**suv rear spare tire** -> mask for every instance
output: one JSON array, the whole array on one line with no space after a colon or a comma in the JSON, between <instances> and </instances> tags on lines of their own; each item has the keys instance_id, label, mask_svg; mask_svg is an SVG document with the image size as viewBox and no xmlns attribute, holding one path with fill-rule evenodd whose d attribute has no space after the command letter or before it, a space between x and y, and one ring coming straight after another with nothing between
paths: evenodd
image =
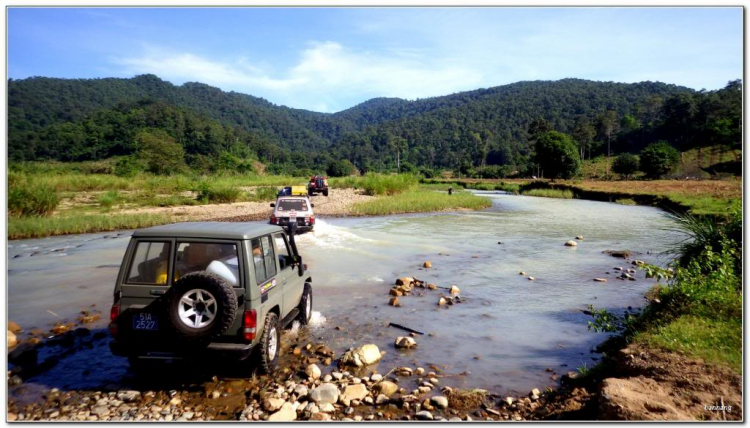
<instances>
[{"instance_id":1,"label":"suv rear spare tire","mask_svg":"<svg viewBox=\"0 0 750 428\"><path fill-rule=\"evenodd\" d=\"M196 344L207 344L227 331L236 318L237 310L237 299L234 291L228 283L218 276L211 273L201 271L188 274L182 277L170 288L167 298L168 319L181 341Z\"/></svg>"}]
</instances>

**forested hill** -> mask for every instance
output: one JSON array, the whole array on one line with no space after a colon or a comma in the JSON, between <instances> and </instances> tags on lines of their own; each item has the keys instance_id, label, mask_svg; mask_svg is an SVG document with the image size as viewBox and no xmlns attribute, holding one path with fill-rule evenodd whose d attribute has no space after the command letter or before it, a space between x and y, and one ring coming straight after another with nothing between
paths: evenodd
<instances>
[{"instance_id":1,"label":"forested hill","mask_svg":"<svg viewBox=\"0 0 750 428\"><path fill-rule=\"evenodd\" d=\"M36 160L41 159L84 160L131 154L138 148L131 141L137 129L159 128L184 146L186 156L201 154L209 159L229 150L238 156L257 156L262 162L277 165L281 168L320 168L333 160L348 159L361 170L389 168L393 163L397 152L401 160L420 167L439 168L456 168L460 165L520 165L527 161L530 150L528 130L534 119L543 118L556 130L571 133L584 122L593 127L607 114L614 115L627 126L656 126L658 111L670 97L695 97L697 93L687 88L656 82L629 84L568 79L556 81L531 81L413 101L390 98L376 98L338 113L326 114L278 106L258 97L220 90L201 83L187 83L178 87L150 74L130 78L78 79L33 78L9 81L9 155L12 160ZM620 139L623 150L649 143L632 137ZM601 135L592 136L589 152L596 151ZM138 128L118 133L120 127Z\"/></svg>"}]
</instances>

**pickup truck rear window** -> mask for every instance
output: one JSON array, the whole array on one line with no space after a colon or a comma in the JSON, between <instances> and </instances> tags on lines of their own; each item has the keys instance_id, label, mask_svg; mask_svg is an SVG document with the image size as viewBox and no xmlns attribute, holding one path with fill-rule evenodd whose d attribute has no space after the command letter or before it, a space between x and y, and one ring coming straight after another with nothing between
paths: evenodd
<instances>
[{"instance_id":1,"label":"pickup truck rear window","mask_svg":"<svg viewBox=\"0 0 750 428\"><path fill-rule=\"evenodd\" d=\"M298 200L290 199L283 199L277 204L278 211L289 211L293 210L298 211L307 211L308 209L306 200L296 199Z\"/></svg>"}]
</instances>

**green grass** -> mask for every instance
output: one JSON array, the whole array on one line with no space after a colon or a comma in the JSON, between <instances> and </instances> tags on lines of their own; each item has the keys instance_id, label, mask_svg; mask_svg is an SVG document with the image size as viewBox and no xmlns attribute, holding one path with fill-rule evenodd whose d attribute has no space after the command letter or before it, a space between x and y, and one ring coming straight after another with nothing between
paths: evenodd
<instances>
[{"instance_id":1,"label":"green grass","mask_svg":"<svg viewBox=\"0 0 750 428\"><path fill-rule=\"evenodd\" d=\"M243 192L239 188L217 184L210 184L207 182L203 182L200 187L200 191L196 199L204 203L229 203L237 201L242 197Z\"/></svg>"},{"instance_id":2,"label":"green grass","mask_svg":"<svg viewBox=\"0 0 750 428\"><path fill-rule=\"evenodd\" d=\"M16 181L13 186L9 186L8 201L8 213L10 217L37 216L45 216L50 214L56 209L60 202L60 198L57 192L48 186L36 184L31 184L25 181L21 182Z\"/></svg>"},{"instance_id":3,"label":"green grass","mask_svg":"<svg viewBox=\"0 0 750 428\"><path fill-rule=\"evenodd\" d=\"M427 190L420 190L416 189L392 196L379 198L358 204L353 207L353 213L361 215L382 215L423 212L446 211L465 209L478 210L492 206L490 199L463 192L457 192L450 196L446 193Z\"/></svg>"},{"instance_id":4,"label":"green grass","mask_svg":"<svg viewBox=\"0 0 750 428\"><path fill-rule=\"evenodd\" d=\"M261 202L266 201L271 201L275 200L279 190L278 187L272 186L263 186L255 189L255 191L252 196L252 200Z\"/></svg>"},{"instance_id":5,"label":"green grass","mask_svg":"<svg viewBox=\"0 0 750 428\"><path fill-rule=\"evenodd\" d=\"M707 362L717 364L725 364L741 374L742 362L742 322L741 318L730 320L718 320L690 315L684 315L665 325L636 335L635 340L646 345L684 353L690 356L702 358Z\"/></svg>"},{"instance_id":6,"label":"green grass","mask_svg":"<svg viewBox=\"0 0 750 428\"><path fill-rule=\"evenodd\" d=\"M44 237L54 235L87 233L125 229L134 229L169 223L173 220L167 215L143 214L97 214L97 215L42 217L10 218L8 225L8 239L22 239Z\"/></svg>"},{"instance_id":7,"label":"green grass","mask_svg":"<svg viewBox=\"0 0 750 428\"><path fill-rule=\"evenodd\" d=\"M543 197L554 198L567 199L571 199L575 196L571 190L555 189L529 189L527 190L522 190L520 194L527 196Z\"/></svg>"},{"instance_id":8,"label":"green grass","mask_svg":"<svg viewBox=\"0 0 750 428\"><path fill-rule=\"evenodd\" d=\"M122 199L119 194L119 192L115 190L111 190L102 195L100 195L97 201L102 209L108 211L112 209L116 204L122 201Z\"/></svg>"},{"instance_id":9,"label":"green grass","mask_svg":"<svg viewBox=\"0 0 750 428\"><path fill-rule=\"evenodd\" d=\"M329 179L329 186L333 188L348 188L363 189L366 194L374 196L379 195L395 195L406 191L416 186L419 182L419 176L408 174L386 174L368 173L362 176L353 176Z\"/></svg>"},{"instance_id":10,"label":"green grass","mask_svg":"<svg viewBox=\"0 0 750 428\"><path fill-rule=\"evenodd\" d=\"M638 205L636 201L632 199L628 198L621 198L623 199L618 199L617 198L616 203L623 205L634 206Z\"/></svg>"},{"instance_id":11,"label":"green grass","mask_svg":"<svg viewBox=\"0 0 750 428\"><path fill-rule=\"evenodd\" d=\"M667 195L669 199L687 207L692 214L700 215L707 214L725 214L731 206L737 203L738 199L721 199L708 196L696 196L672 193Z\"/></svg>"},{"instance_id":12,"label":"green grass","mask_svg":"<svg viewBox=\"0 0 750 428\"><path fill-rule=\"evenodd\" d=\"M27 182L50 188L58 192L71 192L123 190L138 191L148 190L163 194L187 191L199 191L200 183L206 179L210 179L212 185L218 187L282 186L300 185L306 183L307 179L303 177L246 175L214 175L208 176L188 175L156 176L148 173L140 173L132 177L119 177L113 174L85 173L68 170L46 170L41 168L37 169L16 171L12 169L9 175L9 185L19 182Z\"/></svg>"}]
</instances>

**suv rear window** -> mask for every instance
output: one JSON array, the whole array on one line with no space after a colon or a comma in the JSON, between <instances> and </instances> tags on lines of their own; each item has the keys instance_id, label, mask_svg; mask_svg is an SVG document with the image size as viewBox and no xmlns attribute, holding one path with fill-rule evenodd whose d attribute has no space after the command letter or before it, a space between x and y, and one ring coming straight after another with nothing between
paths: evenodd
<instances>
[{"instance_id":1,"label":"suv rear window","mask_svg":"<svg viewBox=\"0 0 750 428\"><path fill-rule=\"evenodd\" d=\"M126 282L138 284L166 284L168 272L169 262L170 244L167 242L143 242L138 242L130 267L130 271Z\"/></svg>"},{"instance_id":2,"label":"suv rear window","mask_svg":"<svg viewBox=\"0 0 750 428\"><path fill-rule=\"evenodd\" d=\"M308 207L306 201L301 199L283 199L277 204L278 211L289 211L293 210L298 211L307 211Z\"/></svg>"},{"instance_id":3,"label":"suv rear window","mask_svg":"<svg viewBox=\"0 0 750 428\"><path fill-rule=\"evenodd\" d=\"M205 270L220 276L232 286L238 286L239 282L238 267L238 253L236 244L224 243L184 242L178 243L175 270L175 281L188 273Z\"/></svg>"}]
</instances>

